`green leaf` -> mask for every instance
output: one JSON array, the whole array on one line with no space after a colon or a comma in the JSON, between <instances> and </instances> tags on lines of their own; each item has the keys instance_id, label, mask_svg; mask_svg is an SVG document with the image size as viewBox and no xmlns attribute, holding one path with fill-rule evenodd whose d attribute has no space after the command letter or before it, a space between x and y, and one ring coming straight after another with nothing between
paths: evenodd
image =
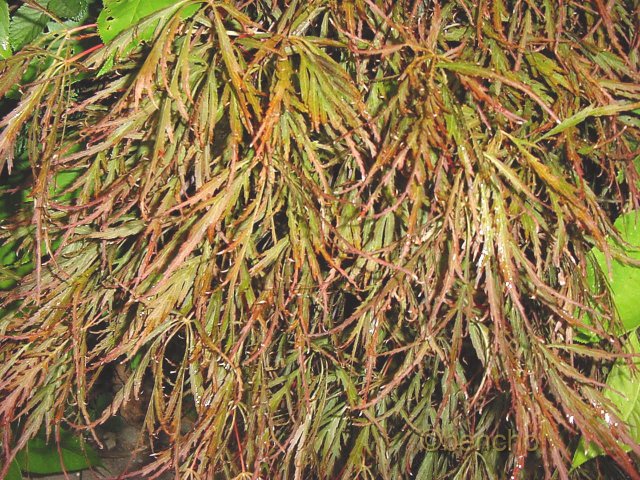
<instances>
[{"instance_id":1,"label":"green leaf","mask_svg":"<svg viewBox=\"0 0 640 480\"><path fill-rule=\"evenodd\" d=\"M9 30L10 43L14 51L18 50L28 43L37 38L44 30L49 19L45 13L23 4L15 13L11 19ZM47 1L40 1L39 4L43 6L47 6Z\"/></svg>"},{"instance_id":2,"label":"green leaf","mask_svg":"<svg viewBox=\"0 0 640 480\"><path fill-rule=\"evenodd\" d=\"M613 260L609 272L604 253L594 248L592 254L597 264L607 275L610 291L625 332L636 331L640 324L640 310L638 306L637 292L640 288L640 268L618 262ZM640 414L640 380L624 361L619 361L614 366L607 379L607 384L610 388L603 394L617 407L620 418L628 423L633 439L640 442L639 422ZM630 245L624 252L633 259L640 259L640 228L637 210L618 217L614 225L621 234L622 239ZM600 448L593 443L585 447L582 438L574 455L573 468L577 467L590 459L603 454ZM635 333L632 333L626 346L631 353L640 353L640 343ZM588 342L599 341L596 336L587 332L580 332L583 341ZM595 271L590 267L587 272L589 285L595 286Z\"/></svg>"},{"instance_id":3,"label":"green leaf","mask_svg":"<svg viewBox=\"0 0 640 480\"><path fill-rule=\"evenodd\" d=\"M21 470L19 464L14 460L11 464L8 471L7 475L4 480L22 480L23 478Z\"/></svg>"},{"instance_id":4,"label":"green leaf","mask_svg":"<svg viewBox=\"0 0 640 480\"><path fill-rule=\"evenodd\" d=\"M636 293L640 287L640 268L625 264L612 259L610 272L603 252L595 248L590 252L594 260L607 277L611 294L619 316L626 332L636 329L640 324L640 311L637 307ZM619 217L614 224L616 228L620 233L623 240L633 247L627 248L625 253L631 258L640 259L640 226L638 222L638 211L633 211ZM579 328L576 340L582 343L592 343L601 340L595 333ZM594 290L596 287L596 276L593 265L589 264L587 268L587 282ZM585 319L585 323L590 324L588 315ZM637 250L633 246L638 246Z\"/></svg>"},{"instance_id":5,"label":"green leaf","mask_svg":"<svg viewBox=\"0 0 640 480\"><path fill-rule=\"evenodd\" d=\"M50 0L48 6L50 12L59 17L67 19L77 19L83 15L86 11L88 6L88 0Z\"/></svg>"},{"instance_id":6,"label":"green leaf","mask_svg":"<svg viewBox=\"0 0 640 480\"><path fill-rule=\"evenodd\" d=\"M640 324L640 308L638 308L638 298L637 293L640 289L640 268L624 264L614 259L611 263L611 269L609 273L604 253L594 248L592 254L597 263L607 276L612 296L618 313L626 332L636 329ZM621 234L623 240L633 246L625 250L630 258L640 260L640 216L638 210L623 215L617 219L614 225ZM594 273L590 268L588 272L590 285L595 285Z\"/></svg>"},{"instance_id":7,"label":"green leaf","mask_svg":"<svg viewBox=\"0 0 640 480\"><path fill-rule=\"evenodd\" d=\"M176 5L175 0L105 0L103 9L98 18L98 29L100 36L105 44L114 39L118 34L132 26L138 24L140 20L156 12L172 6ZM147 41L153 36L153 28L147 28L138 34L138 41ZM197 9L199 5L192 5L183 11L183 16L188 16L194 13Z\"/></svg>"},{"instance_id":8,"label":"green leaf","mask_svg":"<svg viewBox=\"0 0 640 480\"><path fill-rule=\"evenodd\" d=\"M17 454L16 459L20 467L24 471L37 474L52 474L67 471L76 471L99 465L100 461L96 452L79 437L75 436L69 432L62 432L59 448L54 441L48 443L40 436L30 440L25 448Z\"/></svg>"},{"instance_id":9,"label":"green leaf","mask_svg":"<svg viewBox=\"0 0 640 480\"><path fill-rule=\"evenodd\" d=\"M487 362L490 357L490 349L489 328L480 322L472 321L470 324L469 331L472 343L478 357L484 366Z\"/></svg>"},{"instance_id":10,"label":"green leaf","mask_svg":"<svg viewBox=\"0 0 640 480\"><path fill-rule=\"evenodd\" d=\"M170 6L176 2L170 0L105 0L103 9L98 18L98 29L100 36L106 44L123 31L135 24L141 19L157 11ZM150 36L145 31L142 35L141 40L149 40Z\"/></svg>"},{"instance_id":11,"label":"green leaf","mask_svg":"<svg viewBox=\"0 0 640 480\"><path fill-rule=\"evenodd\" d=\"M639 105L638 101L633 103L619 104L613 104L599 107L589 106L585 108L577 113L566 119L542 136L541 135L540 140L543 140L566 130L579 124L590 117L607 116L614 115L618 113L636 109Z\"/></svg>"},{"instance_id":12,"label":"green leaf","mask_svg":"<svg viewBox=\"0 0 640 480\"><path fill-rule=\"evenodd\" d=\"M88 237L97 239L110 240L118 239L134 235L144 230L145 228L145 223L141 220L133 219L115 227L107 229L103 231L91 233Z\"/></svg>"},{"instance_id":13,"label":"green leaf","mask_svg":"<svg viewBox=\"0 0 640 480\"><path fill-rule=\"evenodd\" d=\"M640 379L637 369L640 365L640 358L634 359L635 371L631 369L627 362L621 359L615 363L607 378L608 389L604 392L604 396L616 407L619 418L628 425L631 436L636 443L640 443ZM572 466L576 468L591 459L604 453L598 446L592 443L585 447L583 438L581 439L574 455ZM635 331L629 337L625 347L628 353L640 354L640 342ZM631 451L629 446L623 446L625 451Z\"/></svg>"},{"instance_id":14,"label":"green leaf","mask_svg":"<svg viewBox=\"0 0 640 480\"><path fill-rule=\"evenodd\" d=\"M0 58L6 59L11 56L12 52L10 44L9 21L9 13L8 6L6 0L0 0Z\"/></svg>"}]
</instances>

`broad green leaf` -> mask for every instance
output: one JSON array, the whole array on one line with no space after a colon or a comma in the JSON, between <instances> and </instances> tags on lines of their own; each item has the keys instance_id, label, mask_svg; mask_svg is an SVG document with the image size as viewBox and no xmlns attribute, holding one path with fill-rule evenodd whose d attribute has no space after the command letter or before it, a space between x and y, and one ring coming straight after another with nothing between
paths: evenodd
<instances>
[{"instance_id":1,"label":"broad green leaf","mask_svg":"<svg viewBox=\"0 0 640 480\"><path fill-rule=\"evenodd\" d=\"M46 14L40 11L26 5L22 5L12 16L9 28L9 34L11 47L16 51L35 39L44 31L47 23L50 19ZM40 1L39 4L46 7L48 2L46 1Z\"/></svg>"},{"instance_id":2,"label":"broad green leaf","mask_svg":"<svg viewBox=\"0 0 640 480\"><path fill-rule=\"evenodd\" d=\"M9 12L7 2L6 0L0 0L0 58L6 59L11 56L12 52L10 44L9 23Z\"/></svg>"},{"instance_id":3,"label":"broad green leaf","mask_svg":"<svg viewBox=\"0 0 640 480\"><path fill-rule=\"evenodd\" d=\"M12 287L26 274L32 270L33 265L29 258L25 258L24 252L22 253L18 252L19 242L15 241L8 241L5 239L1 239L0 244L0 290L6 290Z\"/></svg>"},{"instance_id":4,"label":"broad green leaf","mask_svg":"<svg viewBox=\"0 0 640 480\"><path fill-rule=\"evenodd\" d=\"M83 15L86 11L88 6L88 0L50 0L48 6L50 12L59 17L66 19L77 19Z\"/></svg>"},{"instance_id":5,"label":"broad green leaf","mask_svg":"<svg viewBox=\"0 0 640 480\"><path fill-rule=\"evenodd\" d=\"M17 461L14 460L9 468L7 475L4 480L22 480L23 478L22 473L20 467L17 462Z\"/></svg>"},{"instance_id":6,"label":"broad green leaf","mask_svg":"<svg viewBox=\"0 0 640 480\"><path fill-rule=\"evenodd\" d=\"M611 264L611 271L609 272L604 253L595 248L590 252L594 260L606 275L614 302L618 313L626 332L636 329L640 324L640 311L637 307L636 293L640 287L640 268L624 264L614 259ZM617 219L614 225L618 230L625 241L633 246L638 246L638 249L630 248L625 251L628 256L635 259L640 259L640 219L637 210L623 215ZM595 334L586 330L579 330L576 340L582 343L591 343L599 341L599 337ZM596 278L593 266L589 264L587 268L587 278L588 284L595 288L596 284ZM588 315L584 322L589 323Z\"/></svg>"},{"instance_id":7,"label":"broad green leaf","mask_svg":"<svg viewBox=\"0 0 640 480\"><path fill-rule=\"evenodd\" d=\"M80 172L76 170L72 171L62 171L55 174L53 181L50 187L50 195L59 195L66 189L71 186L76 179L80 176ZM73 194L67 193L62 200L68 200L73 197Z\"/></svg>"},{"instance_id":8,"label":"broad green leaf","mask_svg":"<svg viewBox=\"0 0 640 480\"><path fill-rule=\"evenodd\" d=\"M604 396L611 401L617 410L617 415L629 426L631 437L640 444L640 377L637 369L640 365L640 358L634 360L636 371L632 371L626 361L620 360L615 363L607 378L608 389L604 392ZM575 468L595 457L603 454L602 450L595 444L584 445L584 439L581 439L574 455L573 466ZM640 354L640 343L636 332L632 332L625 346L628 353ZM625 451L630 451L629 447L624 445Z\"/></svg>"},{"instance_id":9,"label":"broad green leaf","mask_svg":"<svg viewBox=\"0 0 640 480\"><path fill-rule=\"evenodd\" d=\"M103 41L107 43L114 38L121 32L134 25L141 19L157 11L170 6L176 2L169 0L105 0L103 9L98 18L98 31ZM149 38L146 33L141 36Z\"/></svg>"},{"instance_id":10,"label":"broad green leaf","mask_svg":"<svg viewBox=\"0 0 640 480\"><path fill-rule=\"evenodd\" d=\"M636 329L640 324L640 308L638 308L638 293L640 289L640 268L623 264L613 259L611 269L609 273L604 253L594 248L592 255L608 279L611 292L618 313L626 332ZM618 230L625 241L636 248L629 247L625 252L631 258L640 260L640 212L634 211L623 215L617 219L614 225ZM595 285L594 272L590 269L588 270L589 280L590 285Z\"/></svg>"},{"instance_id":11,"label":"broad green leaf","mask_svg":"<svg viewBox=\"0 0 640 480\"><path fill-rule=\"evenodd\" d=\"M640 313L637 294L640 288L640 268L623 264L614 260L609 271L606 263L605 254L594 248L592 254L597 263L607 276L611 292L618 314L626 332L636 331L640 323ZM603 394L612 401L618 408L620 418L629 422L633 438L640 443L640 435L638 430L640 414L640 379L631 371L625 362L621 361L615 364L607 379L607 385L612 388ZM632 246L624 252L631 258L640 259L640 225L637 211L633 211L618 218L614 225L619 231L623 239ZM573 466L577 467L588 460L602 454L601 450L595 445L584 446L582 439L574 455ZM630 338L627 347L631 353L640 353L640 344L635 333ZM581 340L587 343L599 340L596 336L587 332L580 332ZM595 273L591 267L587 272L589 285L595 285Z\"/></svg>"},{"instance_id":12,"label":"broad green leaf","mask_svg":"<svg viewBox=\"0 0 640 480\"><path fill-rule=\"evenodd\" d=\"M54 441L46 442L44 438L39 436L29 441L26 447L16 455L16 459L22 471L38 474L52 474L67 471L77 471L100 465L100 460L94 449L84 442L82 438L75 436L69 432L62 432L59 448Z\"/></svg>"},{"instance_id":13,"label":"broad green leaf","mask_svg":"<svg viewBox=\"0 0 640 480\"><path fill-rule=\"evenodd\" d=\"M105 0L103 9L98 18L98 31L104 43L107 43L114 39L118 34L132 26L137 25L140 20L156 12L176 5L175 0ZM138 33L138 41L147 41L153 36L153 28L148 28ZM183 11L183 15L188 16L194 13L197 9L199 5L191 5Z\"/></svg>"}]
</instances>

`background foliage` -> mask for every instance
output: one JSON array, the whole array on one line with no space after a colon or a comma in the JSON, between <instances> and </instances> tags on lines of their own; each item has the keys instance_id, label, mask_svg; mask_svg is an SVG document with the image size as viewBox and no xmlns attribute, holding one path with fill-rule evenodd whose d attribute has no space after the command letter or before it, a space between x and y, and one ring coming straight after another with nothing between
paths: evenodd
<instances>
[{"instance_id":1,"label":"background foliage","mask_svg":"<svg viewBox=\"0 0 640 480\"><path fill-rule=\"evenodd\" d=\"M639 476L634 459L640 448L605 380L621 370L633 384L632 357L623 353L638 340L615 310L607 280L609 264L637 264L614 222L618 215L638 208L639 62L638 1L464 1L206 1L150 2L106 1L101 13L94 3L47 1L0 9L0 92L3 96L0 147L4 200L17 210L2 220L3 256L0 331L0 426L3 432L4 468L41 428L71 427L88 433L139 397L146 407L143 426L153 458L139 474L150 478L168 469L183 478L498 478L506 470L515 477ZM569 472L580 436L584 444L609 454ZM92 407L104 384L112 385L109 404L97 415ZM481 439L516 432L511 448L496 448ZM457 442L456 449L429 445L434 433ZM120 364L129 372L122 386L110 380Z\"/></svg>"}]
</instances>

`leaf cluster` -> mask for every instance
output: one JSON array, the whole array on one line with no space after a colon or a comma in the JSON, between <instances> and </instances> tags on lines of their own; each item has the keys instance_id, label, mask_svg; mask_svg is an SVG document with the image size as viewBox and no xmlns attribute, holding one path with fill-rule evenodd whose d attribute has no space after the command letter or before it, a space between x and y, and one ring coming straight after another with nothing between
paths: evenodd
<instances>
[{"instance_id":1,"label":"leaf cluster","mask_svg":"<svg viewBox=\"0 0 640 480\"><path fill-rule=\"evenodd\" d=\"M569 478L573 449L580 435L603 450L629 477L638 478L638 469L625 450L640 451L625 421L607 422L616 411L603 390L603 367L624 356L620 339L609 326L620 322L604 281L593 288L586 273L590 267L605 276L590 251L597 246L606 260L633 263L613 222L619 213L637 208L640 119L638 1L414 1L334 0L244 2L181 0L131 16L132 28L120 29L117 19L101 18L120 32L79 55L72 45L94 27L72 28L0 63L0 93L8 93L34 58L48 59L35 80L21 86L21 97L0 123L0 170L26 160L31 171L19 188L31 198L2 223L1 238L34 263L27 275L2 267L19 282L0 295L0 426L5 427L5 456L9 461L40 428L67 424L90 432L139 397L145 399L144 431L155 458L137 474L151 478L169 470L182 478L498 478L502 475ZM87 411L94 392L118 363L127 365L130 375L98 417ZM497 448L482 439L517 432L508 448ZM456 439L455 448L428 443L436 432L439 438ZM73 173L71 182L60 189L55 179ZM594 335L599 342L580 343L579 335Z\"/></svg>"}]
</instances>

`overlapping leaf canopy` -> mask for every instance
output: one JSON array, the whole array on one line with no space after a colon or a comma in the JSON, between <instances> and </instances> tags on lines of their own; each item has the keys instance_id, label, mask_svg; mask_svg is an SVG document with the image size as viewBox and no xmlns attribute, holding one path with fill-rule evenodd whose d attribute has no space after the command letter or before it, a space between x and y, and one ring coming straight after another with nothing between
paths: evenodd
<instances>
[{"instance_id":1,"label":"overlapping leaf canopy","mask_svg":"<svg viewBox=\"0 0 640 480\"><path fill-rule=\"evenodd\" d=\"M566 477L579 434L603 448L629 475L638 476L618 439L640 453L624 422L607 423L612 414L597 366L613 360L621 345L608 327L615 318L606 291L593 292L585 278L591 247L599 247L609 259L622 256L612 222L618 213L638 206L637 173L640 98L637 18L639 2L419 1L290 1L204 2L184 0L153 12L87 56L76 52L93 26L55 32L1 64L0 93L10 92L28 64L40 61L37 79L21 88L20 99L0 123L0 166L9 169L28 159L31 173L20 187L33 200L3 222L1 236L19 255L0 272L16 284L1 295L4 309L0 324L0 423L19 422L12 434L5 426L8 457L16 453L43 423L94 427L139 395L147 401L146 430L156 453L143 475L174 469L183 478L430 478L494 478L504 473ZM130 364L131 376L97 419L88 408L93 392L115 364ZM511 431L513 444L502 449L481 440ZM575 341L579 329L596 334L603 342L589 346ZM16 281L20 259L33 262L33 272ZM433 437L454 440L458 448L432 448ZM66 188L55 187L60 176L74 174ZM196 418L192 428L181 431L186 416Z\"/></svg>"}]
</instances>

